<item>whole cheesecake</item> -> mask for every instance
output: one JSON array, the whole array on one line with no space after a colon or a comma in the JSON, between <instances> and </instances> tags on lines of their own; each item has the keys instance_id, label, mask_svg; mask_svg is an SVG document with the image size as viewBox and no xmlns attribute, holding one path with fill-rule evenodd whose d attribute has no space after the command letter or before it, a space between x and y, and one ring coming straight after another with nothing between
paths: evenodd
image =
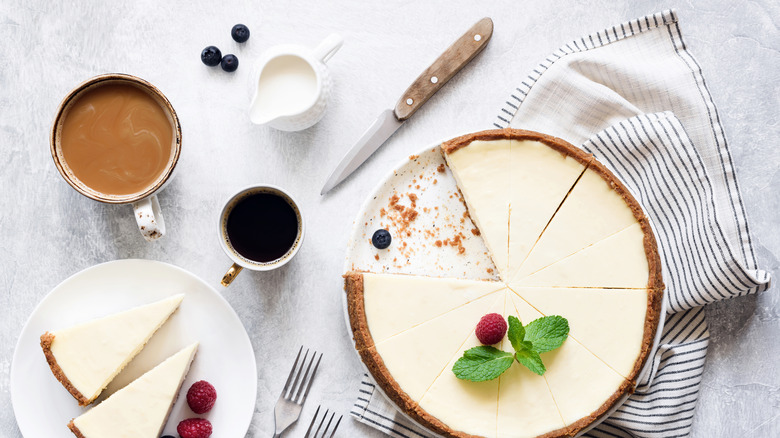
<instances>
[{"instance_id":1,"label":"whole cheesecake","mask_svg":"<svg viewBox=\"0 0 780 438\"><path fill-rule=\"evenodd\" d=\"M345 281L350 322L358 353L383 391L405 413L434 432L451 437L545 437L574 436L597 421L625 395L633 391L640 373L649 356L660 316L663 291L660 259L653 232L640 206L628 190L605 166L583 151L558 138L523 130L506 129L477 132L442 143L441 151L498 272L500 281L489 281L364 272L346 272ZM547 370L541 377L516 363L496 379L483 382L458 380L451 368L467 349L480 345L473 331L479 319L488 312L517 317L525 324L544 316L561 315L569 321L570 335L560 348L540 355ZM495 348L511 349L506 337Z\"/></svg>"}]
</instances>

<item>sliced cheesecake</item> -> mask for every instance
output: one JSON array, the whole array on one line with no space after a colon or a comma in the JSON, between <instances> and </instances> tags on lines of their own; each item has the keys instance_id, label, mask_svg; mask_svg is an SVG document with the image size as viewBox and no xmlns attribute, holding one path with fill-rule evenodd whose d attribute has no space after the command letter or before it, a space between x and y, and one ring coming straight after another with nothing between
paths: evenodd
<instances>
[{"instance_id":1,"label":"sliced cheesecake","mask_svg":"<svg viewBox=\"0 0 780 438\"><path fill-rule=\"evenodd\" d=\"M41 345L49 365L54 375L78 402L82 407L92 403L108 385L143 348L152 336L169 318L182 302L184 295L180 294L163 300L64 329L46 333L41 336Z\"/></svg>"},{"instance_id":2,"label":"sliced cheesecake","mask_svg":"<svg viewBox=\"0 0 780 438\"><path fill-rule=\"evenodd\" d=\"M425 419L434 429L438 433L445 433L451 430L456 430L465 434L492 436L485 431L496 431L496 409L498 400L499 384L499 379L480 382L473 382L458 379L452 371L453 366L466 350L481 345L472 328L468 337L459 347L451 357L443 372L430 384L428 389L419 401L419 415ZM492 313L503 314L506 306L507 292L501 292L499 297L485 313ZM477 321L482 316L476 316Z\"/></svg>"},{"instance_id":3,"label":"sliced cheesecake","mask_svg":"<svg viewBox=\"0 0 780 438\"><path fill-rule=\"evenodd\" d=\"M369 321L370 336L365 336L369 333L357 326L352 326L357 348L361 349L372 346L413 327L428 321L438 316L505 287L503 283L472 280L464 280L406 275L376 274L351 272L345 275L345 287L350 303L350 311L357 314L350 315L350 320L356 324L360 321ZM390 318L382 317L390 314Z\"/></svg>"},{"instance_id":4,"label":"sliced cheesecake","mask_svg":"<svg viewBox=\"0 0 780 438\"><path fill-rule=\"evenodd\" d=\"M183 349L115 393L107 399L69 423L68 428L79 438L158 438L169 416L198 347L198 342Z\"/></svg>"},{"instance_id":5,"label":"sliced cheesecake","mask_svg":"<svg viewBox=\"0 0 780 438\"><path fill-rule=\"evenodd\" d=\"M570 336L581 344L619 374L632 381L636 379L647 358L657 329L662 296L662 291L649 289L560 288L529 287L512 289L516 294L544 315L560 315L568 320L570 328Z\"/></svg>"},{"instance_id":6,"label":"sliced cheesecake","mask_svg":"<svg viewBox=\"0 0 780 438\"><path fill-rule=\"evenodd\" d=\"M644 216L639 205L623 184L618 181L606 167L594 160L585 171L555 214L524 262L509 281L513 282L536 272L564 258L638 223Z\"/></svg>"},{"instance_id":7,"label":"sliced cheesecake","mask_svg":"<svg viewBox=\"0 0 780 438\"><path fill-rule=\"evenodd\" d=\"M593 157L558 138L527 131L513 131L514 135L511 145L511 183L507 280L513 278L561 204L591 161Z\"/></svg>"},{"instance_id":8,"label":"sliced cheesecake","mask_svg":"<svg viewBox=\"0 0 780 438\"><path fill-rule=\"evenodd\" d=\"M554 263L526 277L510 282L510 287L544 286L542 287L611 288L654 289L660 287L662 283L660 268L660 261L655 255L655 239L647 221L643 219L638 223L634 224L623 230Z\"/></svg>"},{"instance_id":9,"label":"sliced cheesecake","mask_svg":"<svg viewBox=\"0 0 780 438\"><path fill-rule=\"evenodd\" d=\"M506 130L492 130L457 138L445 143L441 147L448 165L451 170L466 204L471 218L479 230L483 238L501 278L506 281L508 262L508 239L509 207L511 188L511 141L510 132Z\"/></svg>"}]
</instances>

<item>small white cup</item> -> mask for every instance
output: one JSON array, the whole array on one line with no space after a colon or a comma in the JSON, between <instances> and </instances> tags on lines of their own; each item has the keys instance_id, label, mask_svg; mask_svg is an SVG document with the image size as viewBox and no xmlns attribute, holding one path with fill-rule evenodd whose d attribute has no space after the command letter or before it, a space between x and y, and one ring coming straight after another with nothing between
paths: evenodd
<instances>
[{"instance_id":1,"label":"small white cup","mask_svg":"<svg viewBox=\"0 0 780 438\"><path fill-rule=\"evenodd\" d=\"M256 64L251 75L253 95L249 110L250 119L254 124L265 125L284 131L298 131L313 126L324 116L331 90L329 73L325 64L339 49L343 43L342 37L335 33L328 36L314 49L298 45L277 45L266 50Z\"/></svg>"},{"instance_id":2,"label":"small white cup","mask_svg":"<svg viewBox=\"0 0 780 438\"><path fill-rule=\"evenodd\" d=\"M51 131L50 150L57 169L69 185L84 196L100 202L112 204L129 204L133 206L135 220L142 235L149 242L164 236L166 229L165 224L156 194L166 186L172 178L181 152L182 131L178 117L170 102L158 88L143 79L128 74L112 73L97 76L87 80L72 90L60 104ZM76 177L63 157L61 146L61 132L64 121L73 103L86 91L98 87L114 83L119 83L132 85L148 93L162 108L168 117L173 130L172 153L165 170L154 183L139 193L127 195L115 195L103 193L89 187Z\"/></svg>"},{"instance_id":3,"label":"small white cup","mask_svg":"<svg viewBox=\"0 0 780 438\"><path fill-rule=\"evenodd\" d=\"M222 279L221 284L226 287L230 285L237 275L245 268L256 271L268 271L282 267L286 264L298 253L303 241L305 233L304 219L298 204L291 195L279 187L272 185L263 184L248 187L241 190L229 198L225 203L219 215L218 232L222 249L233 262L232 265ZM233 208L242 200L257 193L267 193L279 196L291 206L297 216L298 230L296 240L290 248L281 258L268 262L262 262L248 259L242 255L231 245L227 230L227 221Z\"/></svg>"}]
</instances>

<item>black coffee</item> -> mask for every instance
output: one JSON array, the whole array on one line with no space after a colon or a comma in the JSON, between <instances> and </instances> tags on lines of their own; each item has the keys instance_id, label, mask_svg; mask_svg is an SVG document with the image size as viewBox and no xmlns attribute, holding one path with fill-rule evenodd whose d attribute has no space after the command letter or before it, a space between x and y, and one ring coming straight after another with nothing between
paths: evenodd
<instances>
[{"instance_id":1,"label":"black coffee","mask_svg":"<svg viewBox=\"0 0 780 438\"><path fill-rule=\"evenodd\" d=\"M270 262L278 259L285 255L294 245L298 235L299 226L298 217L292 206L283 198L277 195L268 193L257 193L244 198L235 205L227 218L226 229L230 243L237 252L246 258L258 262Z\"/></svg>"}]
</instances>

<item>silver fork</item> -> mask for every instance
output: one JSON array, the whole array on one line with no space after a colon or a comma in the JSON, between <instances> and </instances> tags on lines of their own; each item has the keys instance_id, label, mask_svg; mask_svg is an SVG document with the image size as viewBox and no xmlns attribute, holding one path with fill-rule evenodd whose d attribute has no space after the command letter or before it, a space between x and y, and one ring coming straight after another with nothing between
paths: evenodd
<instances>
[{"instance_id":1,"label":"silver fork","mask_svg":"<svg viewBox=\"0 0 780 438\"><path fill-rule=\"evenodd\" d=\"M343 415L339 417L328 436L328 432L335 416L335 411L330 413L330 418L328 418L329 410L326 410L317 427L313 434L310 434L316 422L321 406L318 407L304 437L305 438L318 438L318 434L325 423L327 418L327 423L322 431L322 435L319 435L319 438L333 438L343 417Z\"/></svg>"},{"instance_id":2,"label":"silver fork","mask_svg":"<svg viewBox=\"0 0 780 438\"><path fill-rule=\"evenodd\" d=\"M274 438L280 437L282 432L292 424L297 421L299 417L313 380L315 374L322 358L322 353L317 358L317 352L313 352L309 358L309 349L306 350L301 361L301 354L304 348L301 346L297 355L293 366L275 407L275 431Z\"/></svg>"}]
</instances>

